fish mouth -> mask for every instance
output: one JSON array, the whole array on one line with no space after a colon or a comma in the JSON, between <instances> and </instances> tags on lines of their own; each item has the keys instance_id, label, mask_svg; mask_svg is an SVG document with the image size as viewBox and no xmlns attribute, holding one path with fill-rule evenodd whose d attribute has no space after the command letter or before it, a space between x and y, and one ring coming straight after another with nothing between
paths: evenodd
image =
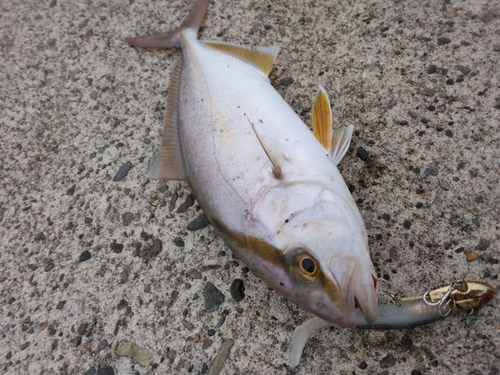
<instances>
[{"instance_id":1,"label":"fish mouth","mask_svg":"<svg viewBox=\"0 0 500 375\"><path fill-rule=\"evenodd\" d=\"M363 275L362 275L356 280L354 296L355 306L361 311L366 322L370 324L376 321L377 317L379 286L379 281L373 271L369 273L365 271Z\"/></svg>"},{"instance_id":2,"label":"fish mouth","mask_svg":"<svg viewBox=\"0 0 500 375\"><path fill-rule=\"evenodd\" d=\"M331 260L329 266L329 270L338 289L338 297L337 301L338 313L324 319L336 325L345 327L354 328L356 324L356 308L360 309L367 323L373 323L377 318L378 296L378 278L376 277L371 264L367 267L363 267L357 258L349 256L349 257L336 258Z\"/></svg>"}]
</instances>

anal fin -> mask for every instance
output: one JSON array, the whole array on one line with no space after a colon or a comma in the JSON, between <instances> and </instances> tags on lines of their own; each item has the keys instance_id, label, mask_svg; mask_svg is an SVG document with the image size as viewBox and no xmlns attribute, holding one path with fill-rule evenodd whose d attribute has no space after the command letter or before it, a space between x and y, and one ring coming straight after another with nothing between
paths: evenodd
<instances>
[{"instance_id":1,"label":"anal fin","mask_svg":"<svg viewBox=\"0 0 500 375\"><path fill-rule=\"evenodd\" d=\"M172 74L167 101L167 116L162 139L160 150L156 159L148 173L148 177L153 178L162 178L176 180L186 179L186 175L184 169L184 163L178 127L178 111L177 107L179 91L179 84L182 71L182 58L179 58Z\"/></svg>"}]
</instances>

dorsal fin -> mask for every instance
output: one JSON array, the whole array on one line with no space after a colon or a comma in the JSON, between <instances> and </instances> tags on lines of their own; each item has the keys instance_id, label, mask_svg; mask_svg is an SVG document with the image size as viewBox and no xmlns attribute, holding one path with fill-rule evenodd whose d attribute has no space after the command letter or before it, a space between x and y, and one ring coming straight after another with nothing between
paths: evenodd
<instances>
[{"instance_id":1,"label":"dorsal fin","mask_svg":"<svg viewBox=\"0 0 500 375\"><path fill-rule=\"evenodd\" d=\"M330 151L332 144L332 135L333 131L332 126L332 114L328 96L324 88L320 86L314 103L312 109L312 121L313 131L316 138L328 152Z\"/></svg>"},{"instance_id":2,"label":"dorsal fin","mask_svg":"<svg viewBox=\"0 0 500 375\"><path fill-rule=\"evenodd\" d=\"M349 125L349 126L337 129L333 133L330 157L332 161L337 166L347 152L349 148L352 136L354 125Z\"/></svg>"},{"instance_id":3,"label":"dorsal fin","mask_svg":"<svg viewBox=\"0 0 500 375\"><path fill-rule=\"evenodd\" d=\"M163 178L177 180L186 179L183 157L180 140L178 125L178 115L177 106L180 80L182 68L182 58L179 58L172 74L167 101L167 116L163 134L161 147L157 157L153 165L148 173L148 177L153 178Z\"/></svg>"},{"instance_id":4,"label":"dorsal fin","mask_svg":"<svg viewBox=\"0 0 500 375\"><path fill-rule=\"evenodd\" d=\"M259 142L267 156L273 166L273 174L275 178L279 180L283 178L282 171L280 165L277 160L273 155L270 148L262 138L261 138L256 130L254 125L250 120L246 114L245 115L253 130Z\"/></svg>"},{"instance_id":5,"label":"dorsal fin","mask_svg":"<svg viewBox=\"0 0 500 375\"><path fill-rule=\"evenodd\" d=\"M207 41L202 42L207 46L214 49L230 55L239 59L240 60L245 62L263 72L267 76L270 72L275 59L279 50L279 46L252 47L221 42Z\"/></svg>"}]
</instances>

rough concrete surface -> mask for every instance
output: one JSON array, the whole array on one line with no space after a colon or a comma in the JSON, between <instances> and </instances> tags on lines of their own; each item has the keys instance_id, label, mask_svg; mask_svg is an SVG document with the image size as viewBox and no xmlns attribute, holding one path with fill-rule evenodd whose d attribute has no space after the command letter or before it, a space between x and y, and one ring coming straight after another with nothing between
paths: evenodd
<instances>
[{"instance_id":1,"label":"rough concrete surface","mask_svg":"<svg viewBox=\"0 0 500 375\"><path fill-rule=\"evenodd\" d=\"M170 75L179 51L127 47L124 37L168 30L180 24L192 1L5 0L0 2L0 125L2 160L0 167L0 373L11 374L207 374L264 374L498 374L500 370L500 316L498 300L469 315L455 316L425 327L406 331L372 332L337 329L317 331L307 344L299 367L289 369L287 352L294 328L311 317L271 290L234 258L211 226L190 224L202 213L185 182L150 180L145 175L160 142ZM422 294L426 289L463 278L499 285L500 146L500 4L497 0L359 1L286 1L212 0L200 38L254 45L278 44L282 48L269 79L305 122L310 124L310 108L319 83L329 92L337 128L352 123L357 127L350 151L339 166L367 224L373 262L378 273L407 295ZM131 356L117 355L118 344L125 340L151 359L147 368ZM244 281L244 298L236 303L229 289L236 278Z\"/></svg>"}]
</instances>

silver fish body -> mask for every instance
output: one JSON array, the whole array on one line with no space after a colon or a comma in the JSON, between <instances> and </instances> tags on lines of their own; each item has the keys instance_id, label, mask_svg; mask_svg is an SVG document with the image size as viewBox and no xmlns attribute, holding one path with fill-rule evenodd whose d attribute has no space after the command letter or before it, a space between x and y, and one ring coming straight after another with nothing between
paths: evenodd
<instances>
[{"instance_id":1,"label":"silver fish body","mask_svg":"<svg viewBox=\"0 0 500 375\"><path fill-rule=\"evenodd\" d=\"M200 42L195 36L208 5L208 0L198 0L180 28L164 35L128 39L129 44L146 47L181 47L182 57L173 74L167 105L167 120L160 154L150 173L151 177L187 179L205 213L226 243L251 270L277 291L299 306L321 318L339 326L354 327L356 322L355 305L359 306L368 322L376 320L378 293L378 284L369 255L366 232L362 218L345 183L336 166L347 150L352 132L352 126L327 136L328 147L315 136L272 86L267 77L277 52L277 47L252 48L216 42ZM330 107L320 103L327 95L320 89L317 122L325 128L324 113L330 114Z\"/></svg>"}]
</instances>

